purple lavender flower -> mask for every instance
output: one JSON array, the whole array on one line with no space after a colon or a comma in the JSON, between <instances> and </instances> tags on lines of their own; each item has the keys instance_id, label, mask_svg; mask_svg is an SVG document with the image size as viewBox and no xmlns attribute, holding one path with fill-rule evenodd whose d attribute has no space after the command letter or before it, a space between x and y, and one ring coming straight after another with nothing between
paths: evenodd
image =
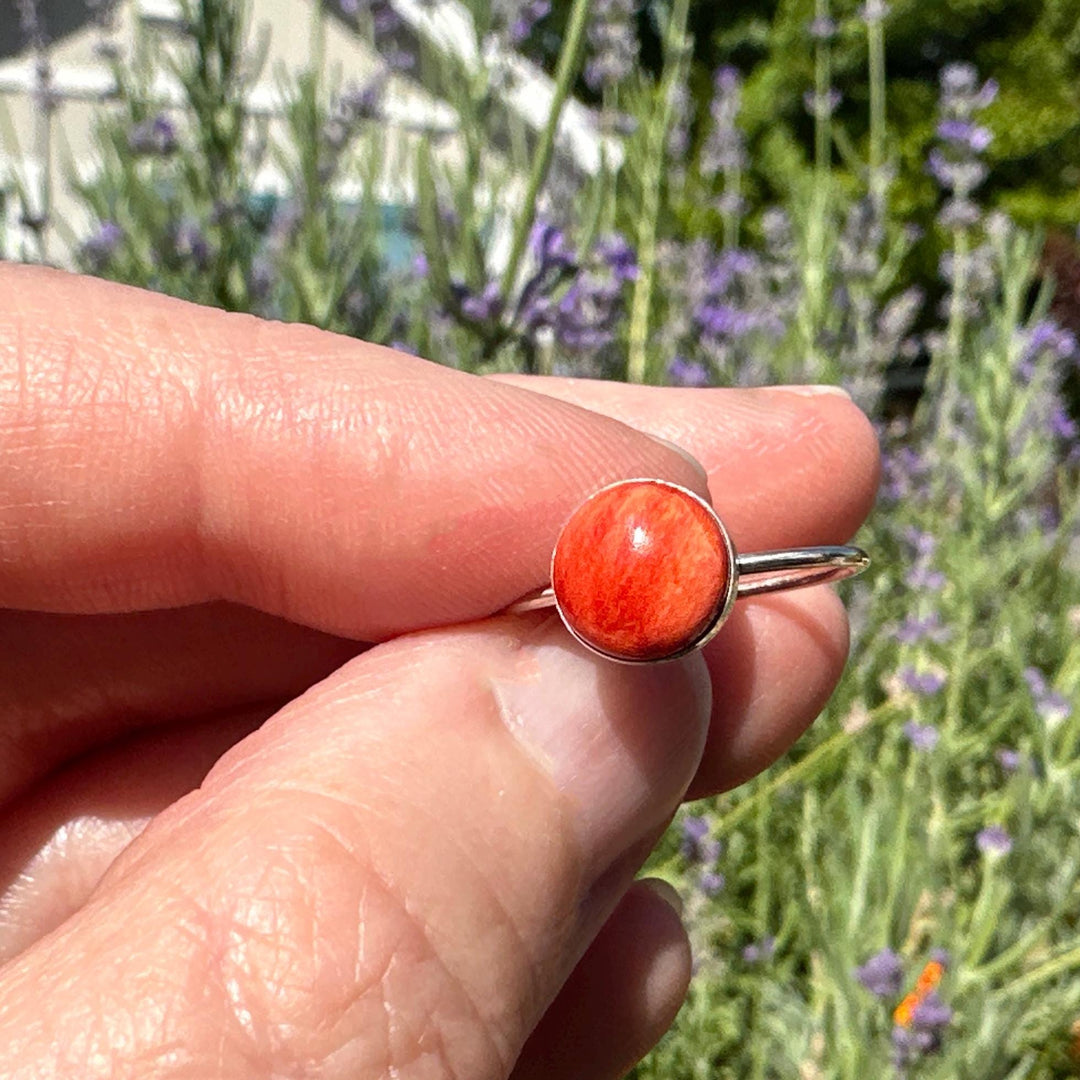
<instances>
[{"instance_id":1,"label":"purple lavender flower","mask_svg":"<svg viewBox=\"0 0 1080 1080\"><path fill-rule=\"evenodd\" d=\"M725 879L723 874L716 871L706 871L699 877L699 886L704 895L711 897L718 895L723 889L725 885Z\"/></svg>"},{"instance_id":2,"label":"purple lavender flower","mask_svg":"<svg viewBox=\"0 0 1080 1080\"><path fill-rule=\"evenodd\" d=\"M542 271L553 269L570 269L576 266L576 256L567 239L563 230L550 221L543 219L537 219L533 226L530 236L530 245Z\"/></svg>"},{"instance_id":3,"label":"purple lavender flower","mask_svg":"<svg viewBox=\"0 0 1080 1080\"><path fill-rule=\"evenodd\" d=\"M988 80L979 88L977 70L972 64L965 62L954 62L945 66L940 73L940 84L944 95L953 103L960 114L968 116L973 112L987 107L995 100L999 86L994 79Z\"/></svg>"},{"instance_id":4,"label":"purple lavender flower","mask_svg":"<svg viewBox=\"0 0 1080 1080\"><path fill-rule=\"evenodd\" d=\"M966 196L983 182L988 174L987 168L982 162L974 160L960 160L946 156L942 151L935 149L930 152L927 158L927 169L940 186L950 191L962 192Z\"/></svg>"},{"instance_id":5,"label":"purple lavender flower","mask_svg":"<svg viewBox=\"0 0 1080 1080\"><path fill-rule=\"evenodd\" d=\"M938 183L950 196L939 215L938 221L947 229L967 228L979 221L979 211L969 195L986 179L989 170L979 157L992 142L992 134L987 128L974 122L973 116L991 103L996 93L996 84L989 81L980 88L975 68L968 64L950 64L943 69L940 78L939 122L936 131L942 145L932 150L927 159L928 170Z\"/></svg>"},{"instance_id":6,"label":"purple lavender flower","mask_svg":"<svg viewBox=\"0 0 1080 1080\"><path fill-rule=\"evenodd\" d=\"M937 216L938 223L947 229L962 228L969 228L977 224L980 219L981 213L977 205L970 198L951 198L946 200Z\"/></svg>"},{"instance_id":7,"label":"purple lavender flower","mask_svg":"<svg viewBox=\"0 0 1080 1080\"><path fill-rule=\"evenodd\" d=\"M830 88L820 95L815 91L808 91L803 95L804 109L812 116L818 115L819 108L822 116L831 116L842 101L842 94L834 88Z\"/></svg>"},{"instance_id":8,"label":"purple lavender flower","mask_svg":"<svg viewBox=\"0 0 1080 1080\"><path fill-rule=\"evenodd\" d=\"M1023 761L1023 757L1017 750L1007 747L999 747L995 752L995 758L1003 770L1008 773L1016 772L1020 767Z\"/></svg>"},{"instance_id":9,"label":"purple lavender flower","mask_svg":"<svg viewBox=\"0 0 1080 1080\"><path fill-rule=\"evenodd\" d=\"M1038 697L1045 695L1048 689L1048 685L1044 676L1040 669L1030 666L1023 670L1022 676L1027 684L1033 696Z\"/></svg>"},{"instance_id":10,"label":"purple lavender flower","mask_svg":"<svg viewBox=\"0 0 1080 1080\"><path fill-rule=\"evenodd\" d=\"M715 208L722 216L739 217L745 213L749 205L748 200L735 190L725 190L715 200Z\"/></svg>"},{"instance_id":11,"label":"purple lavender flower","mask_svg":"<svg viewBox=\"0 0 1080 1080\"><path fill-rule=\"evenodd\" d=\"M742 960L749 965L753 965L770 960L774 956L776 941L775 936L770 935L763 938L761 942L753 942L744 947L742 951Z\"/></svg>"},{"instance_id":12,"label":"purple lavender flower","mask_svg":"<svg viewBox=\"0 0 1080 1080\"><path fill-rule=\"evenodd\" d=\"M915 1008L912 1018L912 1025L915 1030L928 1032L941 1031L950 1024L953 1016L953 1011L940 997L937 991L930 991Z\"/></svg>"},{"instance_id":13,"label":"purple lavender flower","mask_svg":"<svg viewBox=\"0 0 1080 1080\"><path fill-rule=\"evenodd\" d=\"M977 154L987 150L994 136L988 129L971 121L953 117L941 120L937 128L937 136L944 141Z\"/></svg>"},{"instance_id":14,"label":"purple lavender flower","mask_svg":"<svg viewBox=\"0 0 1080 1080\"><path fill-rule=\"evenodd\" d=\"M725 66L718 69L714 76L714 94L710 104L712 126L702 151L701 170L703 176L708 177L743 169L746 164L745 138L737 125L737 119L740 108L742 79L735 67Z\"/></svg>"},{"instance_id":15,"label":"purple lavender flower","mask_svg":"<svg viewBox=\"0 0 1080 1080\"><path fill-rule=\"evenodd\" d=\"M922 998L913 1010L910 1027L896 1025L892 1031L893 1061L898 1071L903 1072L925 1055L936 1053L940 1050L944 1032L951 1022L953 1015L952 1009L944 1003L936 991L932 991Z\"/></svg>"},{"instance_id":16,"label":"purple lavender flower","mask_svg":"<svg viewBox=\"0 0 1080 1080\"><path fill-rule=\"evenodd\" d=\"M731 249L722 253L710 266L707 278L708 293L694 310L694 320L708 344L721 347L757 333L780 336L784 329L783 321L768 302L769 283L761 281L766 273L759 256L739 249Z\"/></svg>"},{"instance_id":17,"label":"purple lavender flower","mask_svg":"<svg viewBox=\"0 0 1080 1080\"><path fill-rule=\"evenodd\" d=\"M905 582L910 588L934 591L942 589L946 583L946 577L943 572L929 567L923 564L916 564L908 569L905 575Z\"/></svg>"},{"instance_id":18,"label":"purple lavender flower","mask_svg":"<svg viewBox=\"0 0 1080 1080\"><path fill-rule=\"evenodd\" d=\"M530 0L518 8L509 25L509 38L512 45L519 47L527 40L535 26L551 12L551 5L550 0Z\"/></svg>"},{"instance_id":19,"label":"purple lavender flower","mask_svg":"<svg viewBox=\"0 0 1080 1080\"><path fill-rule=\"evenodd\" d=\"M1071 417L1060 402L1055 402L1051 410L1048 423L1049 429L1055 437L1066 441L1070 441L1076 438L1079 430L1076 423Z\"/></svg>"},{"instance_id":20,"label":"purple lavender flower","mask_svg":"<svg viewBox=\"0 0 1080 1080\"><path fill-rule=\"evenodd\" d=\"M680 849L685 859L707 865L714 864L720 856L721 848L719 841L710 836L710 823L703 817L691 815L683 819L682 828L682 838Z\"/></svg>"},{"instance_id":21,"label":"purple lavender flower","mask_svg":"<svg viewBox=\"0 0 1080 1080\"><path fill-rule=\"evenodd\" d=\"M727 338L736 338L746 335L753 327L754 323L752 315L729 304L719 303L710 303L698 309L697 318L704 334L720 339Z\"/></svg>"},{"instance_id":22,"label":"purple lavender flower","mask_svg":"<svg viewBox=\"0 0 1080 1080\"><path fill-rule=\"evenodd\" d=\"M1072 711L1072 705L1064 695L1050 687L1041 671L1033 667L1027 667L1022 674L1033 696L1037 713L1047 726L1054 727L1070 716Z\"/></svg>"},{"instance_id":23,"label":"purple lavender flower","mask_svg":"<svg viewBox=\"0 0 1080 1080\"><path fill-rule=\"evenodd\" d=\"M595 0L591 5L592 19L588 28L587 35L592 54L585 68L585 81L595 91L616 85L625 79L633 70L638 58L639 46L635 25L636 7L634 0Z\"/></svg>"},{"instance_id":24,"label":"purple lavender flower","mask_svg":"<svg viewBox=\"0 0 1080 1080\"><path fill-rule=\"evenodd\" d=\"M617 281L624 282L635 280L638 275L638 266L634 249L621 233L613 233L598 240L595 248L597 256L610 268Z\"/></svg>"},{"instance_id":25,"label":"purple lavender flower","mask_svg":"<svg viewBox=\"0 0 1080 1080\"><path fill-rule=\"evenodd\" d=\"M128 147L136 156L154 156L165 157L174 153L178 145L175 128L171 120L162 112L155 116L137 123L128 133Z\"/></svg>"},{"instance_id":26,"label":"purple lavender flower","mask_svg":"<svg viewBox=\"0 0 1080 1080\"><path fill-rule=\"evenodd\" d=\"M1077 342L1075 337L1070 331L1062 329L1053 319L1044 319L1037 323L1028 331L1018 363L1018 373L1023 380L1029 381L1033 378L1040 360L1065 361L1075 357L1077 353Z\"/></svg>"},{"instance_id":27,"label":"purple lavender flower","mask_svg":"<svg viewBox=\"0 0 1080 1080\"><path fill-rule=\"evenodd\" d=\"M515 309L514 322L525 333L534 337L541 332L550 332L562 347L572 352L595 353L614 341L623 298L623 284L635 271L632 248L619 236L606 237L596 245L592 265L583 270L563 231L550 221L540 220L533 227L530 246L538 267L521 290ZM556 299L559 287L573 271L579 271L561 298Z\"/></svg>"},{"instance_id":28,"label":"purple lavender flower","mask_svg":"<svg viewBox=\"0 0 1080 1080\"><path fill-rule=\"evenodd\" d=\"M380 58L389 70L393 72L403 72L410 71L416 66L416 56L407 49L383 45L380 49Z\"/></svg>"},{"instance_id":29,"label":"purple lavender flower","mask_svg":"<svg viewBox=\"0 0 1080 1080\"><path fill-rule=\"evenodd\" d=\"M670 381L676 385L687 387L702 387L710 385L711 378L706 366L698 361L689 360L681 356L676 356L668 366L667 371Z\"/></svg>"},{"instance_id":30,"label":"purple lavender flower","mask_svg":"<svg viewBox=\"0 0 1080 1080\"><path fill-rule=\"evenodd\" d=\"M945 675L935 671L920 671L910 666L906 666L900 670L900 678L905 687L913 692L922 696L932 695L940 691L946 683Z\"/></svg>"},{"instance_id":31,"label":"purple lavender flower","mask_svg":"<svg viewBox=\"0 0 1080 1080\"><path fill-rule=\"evenodd\" d=\"M907 616L896 632L896 639L903 644L915 644L926 639L939 644L950 637L950 631L943 623L939 612L935 611L924 617L913 615Z\"/></svg>"},{"instance_id":32,"label":"purple lavender flower","mask_svg":"<svg viewBox=\"0 0 1080 1080\"><path fill-rule=\"evenodd\" d=\"M836 36L838 29L836 21L827 15L822 15L814 18L808 25L808 33L812 40L819 42L826 42L831 40Z\"/></svg>"},{"instance_id":33,"label":"purple lavender flower","mask_svg":"<svg viewBox=\"0 0 1080 1080\"><path fill-rule=\"evenodd\" d=\"M486 322L498 316L502 310L502 303L501 290L498 282L491 281L487 283L480 294L470 293L464 290L461 301L461 310L468 318L478 322Z\"/></svg>"},{"instance_id":34,"label":"purple lavender flower","mask_svg":"<svg viewBox=\"0 0 1080 1080\"><path fill-rule=\"evenodd\" d=\"M682 822L683 849L685 855L689 844L695 851L699 842L709 835L710 827L708 820L704 816L692 815L687 815Z\"/></svg>"},{"instance_id":35,"label":"purple lavender flower","mask_svg":"<svg viewBox=\"0 0 1080 1080\"><path fill-rule=\"evenodd\" d=\"M203 270L209 265L211 254L209 242L197 222L190 220L185 220L178 225L173 233L173 245L175 254L181 259L190 261L198 270Z\"/></svg>"},{"instance_id":36,"label":"purple lavender flower","mask_svg":"<svg viewBox=\"0 0 1080 1080\"><path fill-rule=\"evenodd\" d=\"M552 325L558 342L569 350L577 352L592 352L600 349L613 342L617 293L613 293L608 285L584 273L572 284L558 304Z\"/></svg>"},{"instance_id":37,"label":"purple lavender flower","mask_svg":"<svg viewBox=\"0 0 1080 1080\"><path fill-rule=\"evenodd\" d=\"M126 237L123 230L115 221L107 220L101 223L96 230L84 243L81 250L83 256L95 271L101 271L117 252Z\"/></svg>"},{"instance_id":38,"label":"purple lavender flower","mask_svg":"<svg viewBox=\"0 0 1080 1080\"><path fill-rule=\"evenodd\" d=\"M374 35L377 42L396 32L403 24L400 16L388 0L369 0Z\"/></svg>"},{"instance_id":39,"label":"purple lavender flower","mask_svg":"<svg viewBox=\"0 0 1080 1080\"><path fill-rule=\"evenodd\" d=\"M889 14L889 5L882 0L868 0L859 10L859 18L869 26L882 21Z\"/></svg>"},{"instance_id":40,"label":"purple lavender flower","mask_svg":"<svg viewBox=\"0 0 1080 1080\"><path fill-rule=\"evenodd\" d=\"M902 985L903 972L900 958L887 946L872 956L860 967L854 971L854 978L874 996L884 999L894 997L899 993Z\"/></svg>"},{"instance_id":41,"label":"purple lavender flower","mask_svg":"<svg viewBox=\"0 0 1080 1080\"><path fill-rule=\"evenodd\" d=\"M882 488L883 495L893 501L907 500L923 491L929 478L931 470L929 463L919 451L910 446L900 445L888 451L883 457Z\"/></svg>"},{"instance_id":42,"label":"purple lavender flower","mask_svg":"<svg viewBox=\"0 0 1080 1080\"><path fill-rule=\"evenodd\" d=\"M672 120L667 142L668 155L680 170L690 146L690 137L689 126L692 119L693 101L685 81L676 81L672 84L670 101L672 113Z\"/></svg>"},{"instance_id":43,"label":"purple lavender flower","mask_svg":"<svg viewBox=\"0 0 1080 1080\"><path fill-rule=\"evenodd\" d=\"M381 70L363 84L351 83L343 88L338 103L345 123L349 125L361 120L378 118L387 86L388 78L387 72Z\"/></svg>"},{"instance_id":44,"label":"purple lavender flower","mask_svg":"<svg viewBox=\"0 0 1080 1080\"><path fill-rule=\"evenodd\" d=\"M1009 853L1012 847L1012 839L1004 828L999 825L992 825L984 828L976 836L976 845L980 852L987 855L1002 856Z\"/></svg>"},{"instance_id":45,"label":"purple lavender flower","mask_svg":"<svg viewBox=\"0 0 1080 1080\"><path fill-rule=\"evenodd\" d=\"M1068 699L1058 691L1051 690L1038 698L1036 704L1037 711L1044 722L1049 726L1055 726L1071 715L1072 706Z\"/></svg>"},{"instance_id":46,"label":"purple lavender flower","mask_svg":"<svg viewBox=\"0 0 1080 1080\"><path fill-rule=\"evenodd\" d=\"M273 290L275 279L275 270L271 261L264 254L253 259L248 285L251 295L257 300L264 302L269 298Z\"/></svg>"},{"instance_id":47,"label":"purple lavender flower","mask_svg":"<svg viewBox=\"0 0 1080 1080\"><path fill-rule=\"evenodd\" d=\"M932 751L936 746L940 737L940 733L937 728L931 725L921 725L914 721L909 721L902 727L902 732L916 750L924 752Z\"/></svg>"},{"instance_id":48,"label":"purple lavender flower","mask_svg":"<svg viewBox=\"0 0 1080 1080\"><path fill-rule=\"evenodd\" d=\"M903 530L901 535L904 541L911 546L914 554L920 558L930 558L935 552L938 545L938 539L935 534L913 525L908 525ZM903 450L910 450L906 446Z\"/></svg>"}]
</instances>

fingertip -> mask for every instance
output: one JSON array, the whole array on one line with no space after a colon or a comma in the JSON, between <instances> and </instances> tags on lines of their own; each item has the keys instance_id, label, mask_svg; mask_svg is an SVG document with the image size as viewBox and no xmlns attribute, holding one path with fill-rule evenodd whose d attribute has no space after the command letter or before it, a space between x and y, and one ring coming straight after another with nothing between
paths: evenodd
<instances>
[{"instance_id":1,"label":"fingertip","mask_svg":"<svg viewBox=\"0 0 1080 1080\"><path fill-rule=\"evenodd\" d=\"M807 393L801 387L766 387L741 392L745 397L729 401L734 424L744 431L748 463L736 474L728 457L714 451L701 453L722 514L725 510L723 493L733 489L739 496L731 515L732 534L740 549L842 543L851 538L871 511L877 494L880 470L878 437L866 414L844 393Z\"/></svg>"}]
</instances>

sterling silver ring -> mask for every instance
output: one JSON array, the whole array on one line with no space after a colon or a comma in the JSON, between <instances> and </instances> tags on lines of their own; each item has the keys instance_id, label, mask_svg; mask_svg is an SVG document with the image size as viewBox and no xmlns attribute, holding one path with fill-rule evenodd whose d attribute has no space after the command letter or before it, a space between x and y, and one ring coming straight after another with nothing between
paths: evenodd
<instances>
[{"instance_id":1,"label":"sterling silver ring","mask_svg":"<svg viewBox=\"0 0 1080 1080\"><path fill-rule=\"evenodd\" d=\"M640 478L616 482L599 490L577 508L561 530L552 553L550 585L529 594L505 609L511 614L554 607L572 635L585 646L606 658L627 663L648 663L674 659L704 645L717 633L738 598L841 580L864 571L871 561L864 550L850 545L817 546L737 555L729 534L713 507L694 492L666 481Z\"/></svg>"}]
</instances>

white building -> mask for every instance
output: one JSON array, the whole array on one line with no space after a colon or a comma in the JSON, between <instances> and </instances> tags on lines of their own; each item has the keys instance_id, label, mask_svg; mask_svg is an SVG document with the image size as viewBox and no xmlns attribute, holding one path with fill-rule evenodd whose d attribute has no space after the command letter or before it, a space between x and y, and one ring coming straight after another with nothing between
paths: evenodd
<instances>
[{"instance_id":1,"label":"white building","mask_svg":"<svg viewBox=\"0 0 1080 1080\"><path fill-rule=\"evenodd\" d=\"M117 92L108 54L130 55L141 35L159 35L166 48L181 26L179 0L117 0L107 28L94 15L102 0L0 0L0 257L69 263L72 249L89 227L81 204L70 190L71 175L86 176L96 168L93 123L98 111L109 107ZM316 49L322 51L323 69L333 77L362 83L380 68L380 60L336 2L325 0L316 36L314 0L250 0L252 49L264 34L267 51L260 78L249 94L248 109L265 117L271 136L282 121L281 73L296 74L311 67ZM481 54L469 13L457 0L391 0L406 32L424 45L470 65L497 63L506 74L500 97L506 115L527 137L546 122L553 88L545 74L516 53ZM456 112L415 80L396 74L383 104L381 174L388 202L412 202L416 139L435 134L442 155L456 154ZM572 99L564 110L556 147L563 164L578 172L595 173L604 157L596 116ZM164 70L153 75L153 95L165 109L178 107L183 99L180 88ZM25 12L36 6L47 35L45 45L27 41ZM285 179L268 166L255 179L256 190L281 191ZM520 198L521 178L510 173L497 197ZM608 165L620 160L617 146L605 146ZM41 106L45 94L53 107Z\"/></svg>"}]
</instances>

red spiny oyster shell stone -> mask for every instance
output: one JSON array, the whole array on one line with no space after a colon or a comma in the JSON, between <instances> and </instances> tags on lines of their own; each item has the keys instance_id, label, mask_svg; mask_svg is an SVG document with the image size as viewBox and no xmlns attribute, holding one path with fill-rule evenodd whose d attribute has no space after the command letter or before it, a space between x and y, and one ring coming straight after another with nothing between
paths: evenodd
<instances>
[{"instance_id":1,"label":"red spiny oyster shell stone","mask_svg":"<svg viewBox=\"0 0 1080 1080\"><path fill-rule=\"evenodd\" d=\"M656 660L676 654L691 645L713 622L726 597L731 570L729 551L720 527L710 510L690 493L660 481L644 480L620 483L598 492L575 511L558 538L553 558L552 584L561 615L577 636L607 655L628 660Z\"/></svg>"}]
</instances>

